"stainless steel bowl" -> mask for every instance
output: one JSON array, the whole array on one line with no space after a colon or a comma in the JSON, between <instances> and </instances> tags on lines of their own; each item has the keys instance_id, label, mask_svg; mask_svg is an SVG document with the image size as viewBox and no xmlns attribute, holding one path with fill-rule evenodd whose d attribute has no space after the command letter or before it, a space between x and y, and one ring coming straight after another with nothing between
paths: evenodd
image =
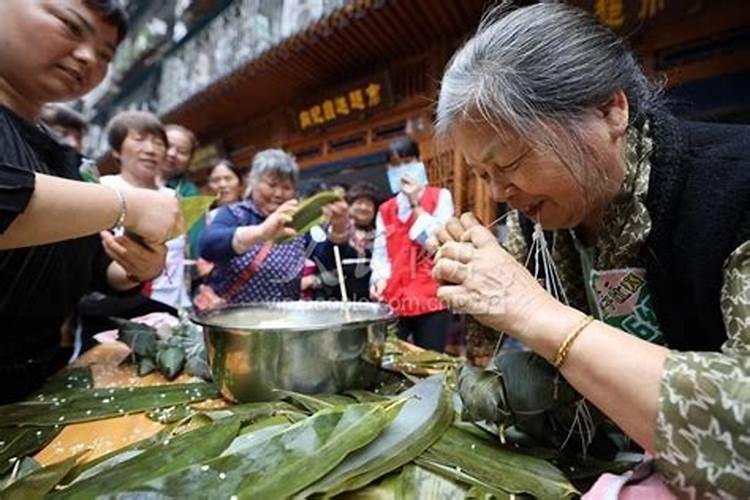
<instances>
[{"instance_id":1,"label":"stainless steel bowl","mask_svg":"<svg viewBox=\"0 0 750 500\"><path fill-rule=\"evenodd\" d=\"M215 382L225 397L238 402L266 401L280 398L277 389L289 390L308 394L340 392L344 390L365 387L373 377L382 356L387 325L395 320L389 308L383 304L365 303L317 302L279 302L275 303L258 303L224 307L193 316L192 321L203 326L209 360Z\"/></svg>"}]
</instances>

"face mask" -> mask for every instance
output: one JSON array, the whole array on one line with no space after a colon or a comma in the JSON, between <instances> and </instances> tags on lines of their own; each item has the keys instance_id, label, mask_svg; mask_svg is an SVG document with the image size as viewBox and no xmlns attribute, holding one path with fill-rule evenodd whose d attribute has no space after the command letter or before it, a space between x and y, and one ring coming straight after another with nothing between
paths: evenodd
<instances>
[{"instance_id":1,"label":"face mask","mask_svg":"<svg viewBox=\"0 0 750 500\"><path fill-rule=\"evenodd\" d=\"M401 178L405 175L409 175L417 180L418 184L425 187L428 183L426 171L423 163L419 161L414 162L410 163L388 168L387 173L389 183L392 193L397 194L401 189Z\"/></svg>"}]
</instances>

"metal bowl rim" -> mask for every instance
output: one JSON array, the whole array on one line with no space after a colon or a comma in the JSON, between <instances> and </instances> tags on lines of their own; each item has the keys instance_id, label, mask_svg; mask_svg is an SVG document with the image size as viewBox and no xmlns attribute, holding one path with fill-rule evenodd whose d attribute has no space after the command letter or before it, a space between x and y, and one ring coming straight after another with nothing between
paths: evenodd
<instances>
[{"instance_id":1,"label":"metal bowl rim","mask_svg":"<svg viewBox=\"0 0 750 500\"><path fill-rule=\"evenodd\" d=\"M274 332L311 332L328 330L332 328L356 328L375 323L395 321L396 317L392 309L387 304L366 302L354 302L349 304L362 304L376 306L384 312L383 316L378 318L313 326L305 326L282 328L244 327L228 327L208 322L211 317L221 313L238 309L244 309L250 306L265 306L278 307L282 304L335 304L343 306L344 302L320 301L286 301L282 302L259 302L234 304L217 307L203 313L193 310L188 317L194 323L207 328L229 331Z\"/></svg>"}]
</instances>

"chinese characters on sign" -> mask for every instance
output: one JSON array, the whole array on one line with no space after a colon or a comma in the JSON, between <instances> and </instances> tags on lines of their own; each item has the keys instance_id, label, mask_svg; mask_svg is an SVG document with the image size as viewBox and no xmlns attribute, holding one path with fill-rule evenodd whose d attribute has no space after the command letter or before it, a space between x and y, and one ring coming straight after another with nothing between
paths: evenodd
<instances>
[{"instance_id":1,"label":"chinese characters on sign","mask_svg":"<svg viewBox=\"0 0 750 500\"><path fill-rule=\"evenodd\" d=\"M590 9L604 24L614 29L629 28L643 22L651 20L664 14L673 15L684 14L684 5L678 6L679 2L672 0L593 0L593 5L589 3ZM691 11L696 10L694 5Z\"/></svg>"},{"instance_id":2,"label":"chinese characters on sign","mask_svg":"<svg viewBox=\"0 0 750 500\"><path fill-rule=\"evenodd\" d=\"M298 129L303 131L323 126L328 126L342 121L355 115L360 115L368 111L386 104L390 101L390 89L385 78L370 78L362 83L308 106L296 112L296 124Z\"/></svg>"}]
</instances>

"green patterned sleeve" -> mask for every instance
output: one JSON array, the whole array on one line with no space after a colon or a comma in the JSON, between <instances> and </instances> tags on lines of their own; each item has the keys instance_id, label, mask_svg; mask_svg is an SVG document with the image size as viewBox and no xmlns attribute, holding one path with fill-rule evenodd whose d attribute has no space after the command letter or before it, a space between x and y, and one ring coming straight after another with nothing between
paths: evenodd
<instances>
[{"instance_id":1,"label":"green patterned sleeve","mask_svg":"<svg viewBox=\"0 0 750 500\"><path fill-rule=\"evenodd\" d=\"M725 264L721 303L728 339L720 353L690 352L671 352L667 358L663 375L655 439L657 469L681 498L750 498L750 242L745 242L732 253Z\"/></svg>"}]
</instances>

